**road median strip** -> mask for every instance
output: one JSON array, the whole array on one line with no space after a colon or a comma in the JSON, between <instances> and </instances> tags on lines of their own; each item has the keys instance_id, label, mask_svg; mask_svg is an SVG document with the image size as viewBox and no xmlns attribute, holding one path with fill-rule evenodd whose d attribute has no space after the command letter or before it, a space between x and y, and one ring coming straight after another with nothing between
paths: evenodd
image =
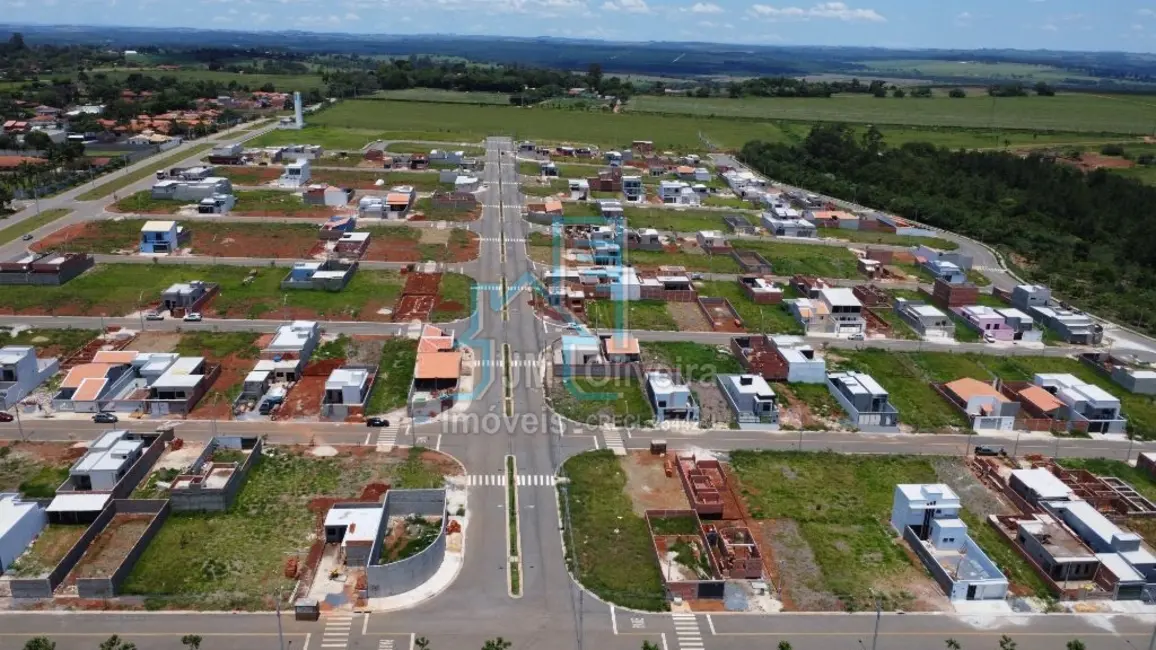
<instances>
[{"instance_id":1,"label":"road median strip","mask_svg":"<svg viewBox=\"0 0 1156 650\"><path fill-rule=\"evenodd\" d=\"M57 208L43 211L36 215L13 224L0 230L0 245L5 245L52 222L67 216L72 210L64 208Z\"/></svg>"},{"instance_id":2,"label":"road median strip","mask_svg":"<svg viewBox=\"0 0 1156 650\"><path fill-rule=\"evenodd\" d=\"M211 142L206 142L173 154L135 171L121 175L116 175L95 188L77 196L78 201L89 201L104 198L116 191L152 176L158 171L213 147L217 143Z\"/></svg>"},{"instance_id":3,"label":"road median strip","mask_svg":"<svg viewBox=\"0 0 1156 650\"><path fill-rule=\"evenodd\" d=\"M508 514L508 523L509 533L507 541L508 547L508 588L511 596L521 598L521 583L520 539L518 531L518 502L516 464L514 456L510 455L506 457L506 502Z\"/></svg>"}]
</instances>

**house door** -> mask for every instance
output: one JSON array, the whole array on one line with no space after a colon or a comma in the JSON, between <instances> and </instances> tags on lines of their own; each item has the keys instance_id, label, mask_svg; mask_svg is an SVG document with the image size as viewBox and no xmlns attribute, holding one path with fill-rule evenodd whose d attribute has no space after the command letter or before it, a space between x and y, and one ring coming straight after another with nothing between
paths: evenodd
<instances>
[{"instance_id":1,"label":"house door","mask_svg":"<svg viewBox=\"0 0 1156 650\"><path fill-rule=\"evenodd\" d=\"M969 585L967 589L967 593L966 600L975 600L976 593L977 589L977 585Z\"/></svg>"}]
</instances>

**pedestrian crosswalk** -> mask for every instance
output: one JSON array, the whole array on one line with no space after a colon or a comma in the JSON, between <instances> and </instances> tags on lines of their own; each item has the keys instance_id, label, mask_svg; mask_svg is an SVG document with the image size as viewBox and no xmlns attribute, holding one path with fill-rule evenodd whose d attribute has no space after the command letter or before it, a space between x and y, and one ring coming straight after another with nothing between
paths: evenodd
<instances>
[{"instance_id":1,"label":"pedestrian crosswalk","mask_svg":"<svg viewBox=\"0 0 1156 650\"><path fill-rule=\"evenodd\" d=\"M473 474L467 476L466 485L474 487L507 487L507 474ZM532 474L516 474L516 485L528 487L543 486L552 486L556 484L556 476L552 475Z\"/></svg>"},{"instance_id":2,"label":"pedestrian crosswalk","mask_svg":"<svg viewBox=\"0 0 1156 650\"><path fill-rule=\"evenodd\" d=\"M985 272L999 272L1003 270L1003 269L997 266L973 266L971 269L982 273Z\"/></svg>"},{"instance_id":3,"label":"pedestrian crosswalk","mask_svg":"<svg viewBox=\"0 0 1156 650\"><path fill-rule=\"evenodd\" d=\"M501 291L502 289L500 283L478 283L474 285L475 291Z\"/></svg>"},{"instance_id":4,"label":"pedestrian crosswalk","mask_svg":"<svg viewBox=\"0 0 1156 650\"><path fill-rule=\"evenodd\" d=\"M384 639L379 641L379 645L378 650L394 650L395 647L393 639Z\"/></svg>"},{"instance_id":5,"label":"pedestrian crosswalk","mask_svg":"<svg viewBox=\"0 0 1156 650\"><path fill-rule=\"evenodd\" d=\"M479 240L484 243L493 242L497 243L502 241L502 237L480 237ZM525 243L526 240L522 238L511 238L507 237L504 241L508 243Z\"/></svg>"},{"instance_id":6,"label":"pedestrian crosswalk","mask_svg":"<svg viewBox=\"0 0 1156 650\"><path fill-rule=\"evenodd\" d=\"M674 623L677 641L679 650L704 650L701 632L695 614L673 613L672 616Z\"/></svg>"},{"instance_id":7,"label":"pedestrian crosswalk","mask_svg":"<svg viewBox=\"0 0 1156 650\"><path fill-rule=\"evenodd\" d=\"M474 367L501 367L504 362L500 359L476 359L471 362ZM510 359L510 366L515 368L522 367L536 367L538 364L538 359Z\"/></svg>"},{"instance_id":8,"label":"pedestrian crosswalk","mask_svg":"<svg viewBox=\"0 0 1156 650\"><path fill-rule=\"evenodd\" d=\"M401 425L400 423L391 421L390 425L379 429L376 444L376 451L386 453L392 450L396 445Z\"/></svg>"},{"instance_id":9,"label":"pedestrian crosswalk","mask_svg":"<svg viewBox=\"0 0 1156 650\"><path fill-rule=\"evenodd\" d=\"M613 428L603 429L603 436L606 448L612 451L616 456L626 456L626 449L622 437L618 430Z\"/></svg>"},{"instance_id":10,"label":"pedestrian crosswalk","mask_svg":"<svg viewBox=\"0 0 1156 650\"><path fill-rule=\"evenodd\" d=\"M347 648L353 619L352 615L340 614L326 617L323 637L320 646L322 648L338 648L342 649Z\"/></svg>"}]
</instances>

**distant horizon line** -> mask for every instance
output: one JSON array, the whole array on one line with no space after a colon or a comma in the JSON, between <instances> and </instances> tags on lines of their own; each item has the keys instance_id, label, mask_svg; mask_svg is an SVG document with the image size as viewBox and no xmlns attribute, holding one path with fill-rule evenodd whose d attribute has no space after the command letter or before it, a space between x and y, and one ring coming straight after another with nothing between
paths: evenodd
<instances>
[{"instance_id":1,"label":"distant horizon line","mask_svg":"<svg viewBox=\"0 0 1156 650\"><path fill-rule=\"evenodd\" d=\"M352 40L386 41L396 39L435 39L440 38L519 41L560 41L582 43L626 44L647 46L668 45L673 47L690 45L715 47L730 50L753 48L768 50L808 49L833 51L844 50L871 50L885 52L974 53L992 52L1077 54L1084 53L1102 54L1153 55L1149 52L1120 50L1094 50L998 47L991 46L968 48L899 47L868 45L761 44L747 43L724 43L711 41L631 40L618 40L606 38L588 38L542 35L520 36L492 34L468 34L449 32L434 32L407 34L397 33L381 33L375 34L338 31L321 31L284 28L269 30L190 27L163 27L120 25L89 25L58 23L24 23L0 21L0 29L19 30L25 28L82 31L94 31L104 29L162 32L248 34L300 34L322 36L342 36Z\"/></svg>"}]
</instances>

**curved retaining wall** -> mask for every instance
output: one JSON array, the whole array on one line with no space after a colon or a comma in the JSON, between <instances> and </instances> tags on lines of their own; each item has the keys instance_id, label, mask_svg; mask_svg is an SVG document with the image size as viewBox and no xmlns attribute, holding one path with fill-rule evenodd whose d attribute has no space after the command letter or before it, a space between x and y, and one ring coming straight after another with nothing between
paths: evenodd
<instances>
[{"instance_id":1,"label":"curved retaining wall","mask_svg":"<svg viewBox=\"0 0 1156 650\"><path fill-rule=\"evenodd\" d=\"M441 566L445 556L446 544L446 491L442 489L423 490L392 490L387 493L381 528L371 550L370 563L366 570L367 594L370 598L392 596L413 590L433 577ZM431 545L415 556L387 564L378 564L390 517L405 517L413 515L427 517L441 517L442 523L438 536Z\"/></svg>"}]
</instances>

